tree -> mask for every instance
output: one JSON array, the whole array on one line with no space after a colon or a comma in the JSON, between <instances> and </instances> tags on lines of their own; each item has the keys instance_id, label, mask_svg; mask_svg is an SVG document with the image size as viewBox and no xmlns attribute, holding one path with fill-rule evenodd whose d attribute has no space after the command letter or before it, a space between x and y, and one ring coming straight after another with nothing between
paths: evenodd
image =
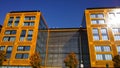
<instances>
[{"instance_id":1,"label":"tree","mask_svg":"<svg viewBox=\"0 0 120 68\"><path fill-rule=\"evenodd\" d=\"M68 54L64 60L65 66L71 68L77 68L78 61L74 52L70 52L72 53Z\"/></svg>"},{"instance_id":2,"label":"tree","mask_svg":"<svg viewBox=\"0 0 120 68\"><path fill-rule=\"evenodd\" d=\"M5 51L1 51L0 49L0 65L1 67L3 63L6 59L6 56L5 58L6 54Z\"/></svg>"},{"instance_id":3,"label":"tree","mask_svg":"<svg viewBox=\"0 0 120 68\"><path fill-rule=\"evenodd\" d=\"M120 55L118 55L114 56L115 57L111 60L114 62L114 67L116 68L120 68Z\"/></svg>"},{"instance_id":4,"label":"tree","mask_svg":"<svg viewBox=\"0 0 120 68\"><path fill-rule=\"evenodd\" d=\"M35 52L37 53L33 53L35 54L31 55L30 60L30 62L33 68L40 68L42 60L39 53Z\"/></svg>"}]
</instances>

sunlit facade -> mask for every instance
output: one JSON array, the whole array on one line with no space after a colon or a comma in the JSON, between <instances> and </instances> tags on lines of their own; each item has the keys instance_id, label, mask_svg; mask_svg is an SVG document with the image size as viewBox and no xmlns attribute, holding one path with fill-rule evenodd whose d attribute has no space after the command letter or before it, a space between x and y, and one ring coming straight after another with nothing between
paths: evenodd
<instances>
[{"instance_id":1,"label":"sunlit facade","mask_svg":"<svg viewBox=\"0 0 120 68\"><path fill-rule=\"evenodd\" d=\"M46 55L46 51L41 53L41 50L36 49L38 48L47 49L45 48L47 45L47 40L46 36L49 34L45 33L44 34L44 38L40 35L44 33L39 30L41 30L46 29L47 31L47 26L43 17L40 11L11 11L13 12L9 12L6 16L1 32L0 37L1 37L0 40L0 50L4 50L6 53L6 59L8 59L4 62L2 67L5 68L7 67L12 68L31 68L30 61L30 59L29 59L31 55L35 53L36 51L40 52L42 56L44 56ZM44 58L42 57L45 62L45 57ZM44 61L43 63L42 61L43 66L44 64L45 66ZM39 39L40 36L42 40ZM39 42L37 41L38 39L39 41ZM42 42L41 43L41 44L38 43ZM43 42L45 43L42 43Z\"/></svg>"},{"instance_id":2,"label":"sunlit facade","mask_svg":"<svg viewBox=\"0 0 120 68\"><path fill-rule=\"evenodd\" d=\"M86 25L88 38L88 44L89 48L90 58L91 67L97 67L101 68L102 67L106 67L107 64L109 67L113 67L113 65L112 58L116 55L120 54L120 20L119 22L120 14L120 9L118 8L89 8L85 10L85 19L87 19L83 22L85 23L86 20Z\"/></svg>"},{"instance_id":3,"label":"sunlit facade","mask_svg":"<svg viewBox=\"0 0 120 68\"><path fill-rule=\"evenodd\" d=\"M78 62L77 68L99 68L108 66L110 67L114 67L113 64L112 58L116 55L120 54L120 24L119 20L120 16L120 9L118 8L89 8L85 10L85 14L81 25L80 28L48 28L44 19L41 12L39 11L14 11L10 12L7 14L2 27L0 35L0 50L4 50L6 53L6 57L7 59L3 64L2 68L8 68L6 67L13 68L31 68L30 59L29 59L31 55L35 53L36 51L40 53L42 60L41 68L66 68L65 65L64 60L67 55L72 52L76 54Z\"/></svg>"}]
</instances>

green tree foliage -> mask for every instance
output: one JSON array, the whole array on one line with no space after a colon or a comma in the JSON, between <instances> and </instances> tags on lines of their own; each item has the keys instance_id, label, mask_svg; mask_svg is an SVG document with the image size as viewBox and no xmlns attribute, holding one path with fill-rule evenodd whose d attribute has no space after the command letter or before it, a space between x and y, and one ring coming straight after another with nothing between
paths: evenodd
<instances>
[{"instance_id":1,"label":"green tree foliage","mask_svg":"<svg viewBox=\"0 0 120 68\"><path fill-rule=\"evenodd\" d=\"M64 60L65 66L71 68L77 68L78 61L74 52L70 52L72 53L68 54Z\"/></svg>"},{"instance_id":2,"label":"green tree foliage","mask_svg":"<svg viewBox=\"0 0 120 68\"><path fill-rule=\"evenodd\" d=\"M120 68L120 55L118 55L114 56L115 57L111 60L114 62L114 67L116 68Z\"/></svg>"},{"instance_id":3,"label":"green tree foliage","mask_svg":"<svg viewBox=\"0 0 120 68\"><path fill-rule=\"evenodd\" d=\"M31 55L30 60L30 62L33 68L40 68L42 60L39 53L35 52L37 53L33 53L35 54Z\"/></svg>"},{"instance_id":4,"label":"green tree foliage","mask_svg":"<svg viewBox=\"0 0 120 68\"><path fill-rule=\"evenodd\" d=\"M0 67L6 59L5 57L6 55L5 51L1 51L0 49Z\"/></svg>"}]
</instances>

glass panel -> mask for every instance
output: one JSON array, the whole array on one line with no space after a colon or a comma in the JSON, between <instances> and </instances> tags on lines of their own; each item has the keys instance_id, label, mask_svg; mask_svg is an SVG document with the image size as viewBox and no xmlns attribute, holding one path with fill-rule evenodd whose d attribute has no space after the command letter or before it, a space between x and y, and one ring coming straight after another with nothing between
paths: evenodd
<instances>
[{"instance_id":1,"label":"glass panel","mask_svg":"<svg viewBox=\"0 0 120 68\"><path fill-rule=\"evenodd\" d=\"M12 26L12 24L14 17L10 17L8 22L8 26Z\"/></svg>"},{"instance_id":2,"label":"glass panel","mask_svg":"<svg viewBox=\"0 0 120 68\"><path fill-rule=\"evenodd\" d=\"M115 14L113 13L109 13L109 18L111 19L115 18Z\"/></svg>"},{"instance_id":3,"label":"glass panel","mask_svg":"<svg viewBox=\"0 0 120 68\"><path fill-rule=\"evenodd\" d=\"M104 18L104 15L102 14L98 14L97 17L100 18Z\"/></svg>"},{"instance_id":4,"label":"glass panel","mask_svg":"<svg viewBox=\"0 0 120 68\"><path fill-rule=\"evenodd\" d=\"M112 55L110 54L105 54L105 59L108 60L112 60Z\"/></svg>"},{"instance_id":5,"label":"glass panel","mask_svg":"<svg viewBox=\"0 0 120 68\"><path fill-rule=\"evenodd\" d=\"M16 59L21 59L22 55L22 54L17 53L16 55Z\"/></svg>"},{"instance_id":6,"label":"glass panel","mask_svg":"<svg viewBox=\"0 0 120 68\"><path fill-rule=\"evenodd\" d=\"M102 40L108 40L108 36L106 35L102 35Z\"/></svg>"},{"instance_id":7,"label":"glass panel","mask_svg":"<svg viewBox=\"0 0 120 68\"><path fill-rule=\"evenodd\" d=\"M98 20L99 24L104 24L106 22L103 20Z\"/></svg>"},{"instance_id":8,"label":"glass panel","mask_svg":"<svg viewBox=\"0 0 120 68\"><path fill-rule=\"evenodd\" d=\"M3 39L3 41L8 41L9 39L9 37L5 36Z\"/></svg>"},{"instance_id":9,"label":"glass panel","mask_svg":"<svg viewBox=\"0 0 120 68\"><path fill-rule=\"evenodd\" d=\"M114 35L114 40L120 40L120 35Z\"/></svg>"},{"instance_id":10,"label":"glass panel","mask_svg":"<svg viewBox=\"0 0 120 68\"><path fill-rule=\"evenodd\" d=\"M25 16L25 20L35 20L36 17L34 16Z\"/></svg>"},{"instance_id":11,"label":"glass panel","mask_svg":"<svg viewBox=\"0 0 120 68\"><path fill-rule=\"evenodd\" d=\"M101 46L95 46L96 53L97 52L101 52L102 50L101 51Z\"/></svg>"},{"instance_id":12,"label":"glass panel","mask_svg":"<svg viewBox=\"0 0 120 68\"><path fill-rule=\"evenodd\" d=\"M91 20L92 24L98 24L97 21L98 20L92 20L92 22Z\"/></svg>"},{"instance_id":13,"label":"glass panel","mask_svg":"<svg viewBox=\"0 0 120 68\"><path fill-rule=\"evenodd\" d=\"M104 51L109 52L111 51L110 46L102 46L104 47Z\"/></svg>"},{"instance_id":14,"label":"glass panel","mask_svg":"<svg viewBox=\"0 0 120 68\"><path fill-rule=\"evenodd\" d=\"M27 59L29 55L30 54L23 54L23 59Z\"/></svg>"},{"instance_id":15,"label":"glass panel","mask_svg":"<svg viewBox=\"0 0 120 68\"><path fill-rule=\"evenodd\" d=\"M10 41L15 41L15 37L10 37Z\"/></svg>"},{"instance_id":16,"label":"glass panel","mask_svg":"<svg viewBox=\"0 0 120 68\"><path fill-rule=\"evenodd\" d=\"M5 46L0 46L0 50L4 50L5 48Z\"/></svg>"},{"instance_id":17,"label":"glass panel","mask_svg":"<svg viewBox=\"0 0 120 68\"><path fill-rule=\"evenodd\" d=\"M96 54L96 60L103 60L102 54Z\"/></svg>"},{"instance_id":18,"label":"glass panel","mask_svg":"<svg viewBox=\"0 0 120 68\"><path fill-rule=\"evenodd\" d=\"M8 46L7 50L6 51L6 58L10 58L11 56L13 46L12 48L12 46Z\"/></svg>"},{"instance_id":19,"label":"glass panel","mask_svg":"<svg viewBox=\"0 0 120 68\"><path fill-rule=\"evenodd\" d=\"M117 46L117 49L119 55L120 53L120 46Z\"/></svg>"}]
</instances>

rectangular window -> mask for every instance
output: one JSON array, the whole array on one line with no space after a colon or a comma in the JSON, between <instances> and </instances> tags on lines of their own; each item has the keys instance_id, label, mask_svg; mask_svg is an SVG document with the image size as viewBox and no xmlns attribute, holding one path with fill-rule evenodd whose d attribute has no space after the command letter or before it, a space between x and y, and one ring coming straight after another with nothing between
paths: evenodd
<instances>
[{"instance_id":1,"label":"rectangular window","mask_svg":"<svg viewBox=\"0 0 120 68\"><path fill-rule=\"evenodd\" d=\"M109 13L108 15L109 19L114 19L115 17L115 13Z\"/></svg>"},{"instance_id":2,"label":"rectangular window","mask_svg":"<svg viewBox=\"0 0 120 68\"><path fill-rule=\"evenodd\" d=\"M93 39L95 40L99 40L99 36L98 29L97 28L93 28L92 33L93 31Z\"/></svg>"},{"instance_id":3,"label":"rectangular window","mask_svg":"<svg viewBox=\"0 0 120 68\"><path fill-rule=\"evenodd\" d=\"M110 54L96 54L96 60L112 60L112 55Z\"/></svg>"},{"instance_id":4,"label":"rectangular window","mask_svg":"<svg viewBox=\"0 0 120 68\"><path fill-rule=\"evenodd\" d=\"M20 41L23 41L25 37L26 33L26 30L22 30L20 37Z\"/></svg>"},{"instance_id":5,"label":"rectangular window","mask_svg":"<svg viewBox=\"0 0 120 68\"><path fill-rule=\"evenodd\" d=\"M16 50L21 51L29 51L30 50L30 46L18 46L18 49Z\"/></svg>"},{"instance_id":6,"label":"rectangular window","mask_svg":"<svg viewBox=\"0 0 120 68\"><path fill-rule=\"evenodd\" d=\"M5 33L7 35L16 34L16 30L6 30Z\"/></svg>"},{"instance_id":7,"label":"rectangular window","mask_svg":"<svg viewBox=\"0 0 120 68\"><path fill-rule=\"evenodd\" d=\"M115 41L120 40L120 35L114 35L114 39Z\"/></svg>"},{"instance_id":8,"label":"rectangular window","mask_svg":"<svg viewBox=\"0 0 120 68\"><path fill-rule=\"evenodd\" d=\"M93 18L104 18L104 16L101 12L100 14L91 14L90 17Z\"/></svg>"},{"instance_id":9,"label":"rectangular window","mask_svg":"<svg viewBox=\"0 0 120 68\"><path fill-rule=\"evenodd\" d=\"M104 24L106 22L103 20L91 20L92 24Z\"/></svg>"},{"instance_id":10,"label":"rectangular window","mask_svg":"<svg viewBox=\"0 0 120 68\"><path fill-rule=\"evenodd\" d=\"M12 26L13 21L14 17L10 17L8 22L8 26Z\"/></svg>"},{"instance_id":11,"label":"rectangular window","mask_svg":"<svg viewBox=\"0 0 120 68\"><path fill-rule=\"evenodd\" d=\"M16 55L16 59L28 59L29 55L28 53L17 53Z\"/></svg>"},{"instance_id":12,"label":"rectangular window","mask_svg":"<svg viewBox=\"0 0 120 68\"><path fill-rule=\"evenodd\" d=\"M13 46L12 48L12 46L8 46L6 52L6 58L10 58L11 56Z\"/></svg>"},{"instance_id":13,"label":"rectangular window","mask_svg":"<svg viewBox=\"0 0 120 68\"><path fill-rule=\"evenodd\" d=\"M35 20L36 17L34 16L25 16L25 20Z\"/></svg>"},{"instance_id":14,"label":"rectangular window","mask_svg":"<svg viewBox=\"0 0 120 68\"><path fill-rule=\"evenodd\" d=\"M95 51L98 52L110 52L111 50L110 46L95 46Z\"/></svg>"},{"instance_id":15,"label":"rectangular window","mask_svg":"<svg viewBox=\"0 0 120 68\"><path fill-rule=\"evenodd\" d=\"M33 30L30 30L28 31L27 40L30 41L32 40Z\"/></svg>"},{"instance_id":16,"label":"rectangular window","mask_svg":"<svg viewBox=\"0 0 120 68\"><path fill-rule=\"evenodd\" d=\"M24 22L24 26L34 26L34 22Z\"/></svg>"},{"instance_id":17,"label":"rectangular window","mask_svg":"<svg viewBox=\"0 0 120 68\"><path fill-rule=\"evenodd\" d=\"M14 24L14 26L18 26L20 19L20 17L16 17Z\"/></svg>"},{"instance_id":18,"label":"rectangular window","mask_svg":"<svg viewBox=\"0 0 120 68\"><path fill-rule=\"evenodd\" d=\"M120 45L118 45L117 48L118 53L120 56Z\"/></svg>"},{"instance_id":19,"label":"rectangular window","mask_svg":"<svg viewBox=\"0 0 120 68\"><path fill-rule=\"evenodd\" d=\"M0 46L0 50L3 51L4 51L5 47L6 46Z\"/></svg>"},{"instance_id":20,"label":"rectangular window","mask_svg":"<svg viewBox=\"0 0 120 68\"><path fill-rule=\"evenodd\" d=\"M15 36L5 36L4 38L3 36L3 41L15 41Z\"/></svg>"},{"instance_id":21,"label":"rectangular window","mask_svg":"<svg viewBox=\"0 0 120 68\"><path fill-rule=\"evenodd\" d=\"M120 33L120 28L113 28L112 30L113 34L115 34Z\"/></svg>"},{"instance_id":22,"label":"rectangular window","mask_svg":"<svg viewBox=\"0 0 120 68\"><path fill-rule=\"evenodd\" d=\"M108 38L107 29L105 28L101 28L102 40L108 40Z\"/></svg>"}]
</instances>

